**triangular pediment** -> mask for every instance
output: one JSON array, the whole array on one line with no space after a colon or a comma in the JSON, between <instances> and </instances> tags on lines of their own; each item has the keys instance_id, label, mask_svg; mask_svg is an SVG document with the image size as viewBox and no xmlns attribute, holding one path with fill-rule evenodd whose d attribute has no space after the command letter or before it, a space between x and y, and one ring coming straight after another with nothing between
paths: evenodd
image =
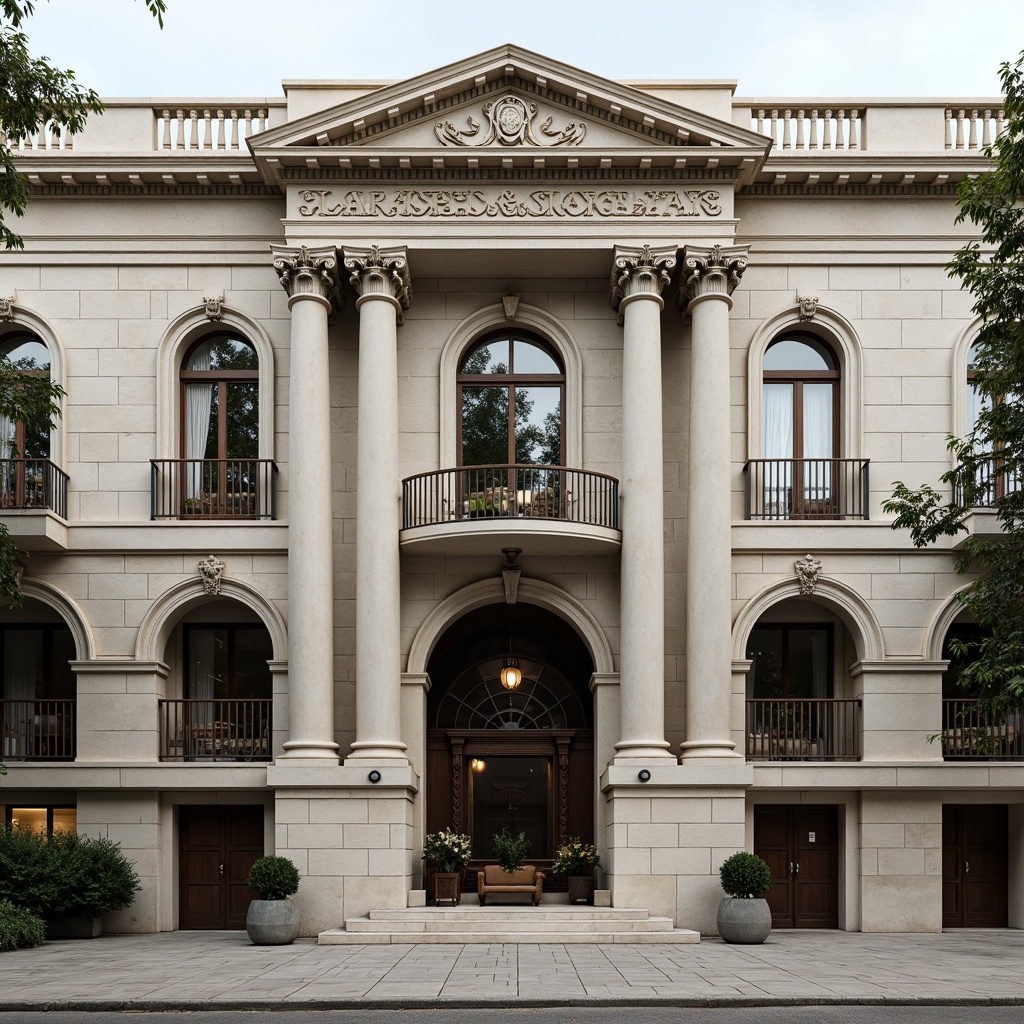
<instances>
[{"instance_id":1,"label":"triangular pediment","mask_svg":"<svg viewBox=\"0 0 1024 1024\"><path fill-rule=\"evenodd\" d=\"M750 176L765 157L771 142L759 134L510 45L504 46L260 133L248 141L267 177L278 177L286 167L430 167L523 166L612 167L735 167L739 178Z\"/></svg>"}]
</instances>

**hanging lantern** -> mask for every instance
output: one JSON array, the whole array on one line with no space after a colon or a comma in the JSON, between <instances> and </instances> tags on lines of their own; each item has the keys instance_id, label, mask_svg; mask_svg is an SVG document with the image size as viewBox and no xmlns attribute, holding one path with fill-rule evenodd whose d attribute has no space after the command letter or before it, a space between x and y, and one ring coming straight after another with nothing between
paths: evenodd
<instances>
[{"instance_id":1,"label":"hanging lantern","mask_svg":"<svg viewBox=\"0 0 1024 1024\"><path fill-rule=\"evenodd\" d=\"M520 685L522 680L522 675L519 665L518 659L510 655L505 658L503 667L500 674L500 680L501 684L506 690L513 691L517 689Z\"/></svg>"}]
</instances>

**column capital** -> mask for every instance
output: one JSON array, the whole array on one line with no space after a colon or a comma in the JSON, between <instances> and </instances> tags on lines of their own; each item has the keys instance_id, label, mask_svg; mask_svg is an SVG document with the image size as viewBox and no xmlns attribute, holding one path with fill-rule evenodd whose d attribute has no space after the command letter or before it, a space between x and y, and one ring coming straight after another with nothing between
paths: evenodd
<instances>
[{"instance_id":1,"label":"column capital","mask_svg":"<svg viewBox=\"0 0 1024 1024\"><path fill-rule=\"evenodd\" d=\"M385 298L396 304L398 324L404 323L404 310L409 307L411 299L411 280L408 265L408 252L405 246L384 248L374 245L367 248L344 248L343 253L344 266L350 273L349 280L360 297L358 303L369 298Z\"/></svg>"},{"instance_id":2,"label":"column capital","mask_svg":"<svg viewBox=\"0 0 1024 1024\"><path fill-rule=\"evenodd\" d=\"M739 282L748 262L749 246L722 246L702 247L684 246L683 257L684 272L680 284L677 301L680 307L688 313L694 303L702 299L714 297L723 299L731 305L730 296Z\"/></svg>"},{"instance_id":3,"label":"column capital","mask_svg":"<svg viewBox=\"0 0 1024 1024\"><path fill-rule=\"evenodd\" d=\"M289 304L301 297L310 297L322 300L327 304L332 315L337 313L344 304L338 272L338 252L333 246L312 249L304 245L294 247L270 244L274 255L273 265L280 278L282 285L290 297Z\"/></svg>"},{"instance_id":4,"label":"column capital","mask_svg":"<svg viewBox=\"0 0 1024 1024\"><path fill-rule=\"evenodd\" d=\"M623 324L622 307L630 301L642 297L653 298L662 304L661 293L670 282L671 274L676 264L676 247L653 247L646 244L641 247L615 246L611 276L611 304L618 313L618 324Z\"/></svg>"}]
</instances>

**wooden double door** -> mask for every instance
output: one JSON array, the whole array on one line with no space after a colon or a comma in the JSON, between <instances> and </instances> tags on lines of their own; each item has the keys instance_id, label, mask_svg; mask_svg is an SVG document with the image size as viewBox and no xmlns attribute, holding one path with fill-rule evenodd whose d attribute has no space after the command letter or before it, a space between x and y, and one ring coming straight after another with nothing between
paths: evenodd
<instances>
[{"instance_id":1,"label":"wooden double door","mask_svg":"<svg viewBox=\"0 0 1024 1024\"><path fill-rule=\"evenodd\" d=\"M766 895L772 914L773 928L838 928L838 807L834 805L757 805L754 810L754 852L766 861L771 871L772 887Z\"/></svg>"},{"instance_id":2,"label":"wooden double door","mask_svg":"<svg viewBox=\"0 0 1024 1024\"><path fill-rule=\"evenodd\" d=\"M942 927L1008 927L1008 809L1006 805L976 805L944 805L942 827L943 858L942 899Z\"/></svg>"},{"instance_id":3,"label":"wooden double door","mask_svg":"<svg viewBox=\"0 0 1024 1024\"><path fill-rule=\"evenodd\" d=\"M244 929L249 904L254 896L247 883L249 868L264 853L264 810L262 806L244 805L240 806L181 806L179 817L179 858L180 876L179 929Z\"/></svg>"}]
</instances>

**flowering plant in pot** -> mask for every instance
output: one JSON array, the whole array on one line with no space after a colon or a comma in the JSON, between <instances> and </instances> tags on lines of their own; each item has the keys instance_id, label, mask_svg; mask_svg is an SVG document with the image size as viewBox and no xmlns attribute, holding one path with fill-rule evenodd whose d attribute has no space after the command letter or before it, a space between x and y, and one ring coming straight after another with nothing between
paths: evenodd
<instances>
[{"instance_id":1,"label":"flowering plant in pot","mask_svg":"<svg viewBox=\"0 0 1024 1024\"><path fill-rule=\"evenodd\" d=\"M720 868L720 880L727 897L721 901L717 916L718 932L725 942L739 944L753 944L763 942L771 932L771 910L763 896L771 887L770 869L763 859L749 852L739 851L725 860Z\"/></svg>"},{"instance_id":2,"label":"flowering plant in pot","mask_svg":"<svg viewBox=\"0 0 1024 1024\"><path fill-rule=\"evenodd\" d=\"M423 858L433 869L433 887L435 902L448 901L458 904L461 897L461 876L471 856L471 841L468 835L457 833L450 828L425 836Z\"/></svg>"},{"instance_id":3,"label":"flowering plant in pot","mask_svg":"<svg viewBox=\"0 0 1024 1024\"><path fill-rule=\"evenodd\" d=\"M299 888L299 873L292 861L287 858L276 856L264 856L254 862L248 874L248 885L258 897L249 904L246 922L246 929L251 941L258 945L280 945L292 943L300 932L301 918L299 906L289 899Z\"/></svg>"},{"instance_id":4,"label":"flowering plant in pot","mask_svg":"<svg viewBox=\"0 0 1024 1024\"><path fill-rule=\"evenodd\" d=\"M595 868L600 867L600 858L595 846L584 842L578 837L572 837L558 849L552 868L553 873L566 875L568 880L569 900L571 904L588 903L592 895L594 882L593 875Z\"/></svg>"}]
</instances>

